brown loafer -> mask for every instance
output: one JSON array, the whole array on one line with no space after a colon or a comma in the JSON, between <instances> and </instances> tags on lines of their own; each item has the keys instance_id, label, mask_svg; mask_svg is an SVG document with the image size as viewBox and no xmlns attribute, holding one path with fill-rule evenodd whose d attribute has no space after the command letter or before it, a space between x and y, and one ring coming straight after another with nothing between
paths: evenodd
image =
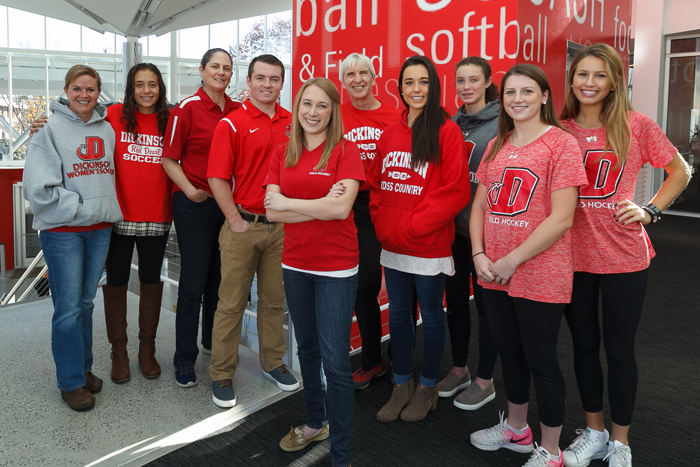
<instances>
[{"instance_id":1,"label":"brown loafer","mask_svg":"<svg viewBox=\"0 0 700 467\"><path fill-rule=\"evenodd\" d=\"M279 445L282 450L289 452L291 452L306 448L310 443L324 440L329 437L329 428L327 424L319 430L316 434L305 438L302 432L303 425L295 428L292 428L288 434L281 440Z\"/></svg>"},{"instance_id":2,"label":"brown loafer","mask_svg":"<svg viewBox=\"0 0 700 467\"><path fill-rule=\"evenodd\" d=\"M61 391L62 398L67 402L71 409L78 411L87 411L93 409L95 404L95 399L85 386L83 386L69 392Z\"/></svg>"},{"instance_id":3,"label":"brown loafer","mask_svg":"<svg viewBox=\"0 0 700 467\"><path fill-rule=\"evenodd\" d=\"M90 371L85 373L86 380L86 384L85 386L90 393L94 394L100 392L103 386L103 380L95 375Z\"/></svg>"}]
</instances>

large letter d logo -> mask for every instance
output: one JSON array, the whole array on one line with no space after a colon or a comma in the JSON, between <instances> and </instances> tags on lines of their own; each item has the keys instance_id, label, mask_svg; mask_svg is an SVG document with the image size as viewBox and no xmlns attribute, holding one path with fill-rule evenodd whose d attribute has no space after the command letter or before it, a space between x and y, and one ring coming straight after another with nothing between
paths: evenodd
<instances>
[{"instance_id":1,"label":"large letter d logo","mask_svg":"<svg viewBox=\"0 0 700 467\"><path fill-rule=\"evenodd\" d=\"M78 146L76 153L79 158L83 160L96 160L100 159L105 156L104 146L104 142L102 138L96 137L86 137L86 144Z\"/></svg>"}]
</instances>

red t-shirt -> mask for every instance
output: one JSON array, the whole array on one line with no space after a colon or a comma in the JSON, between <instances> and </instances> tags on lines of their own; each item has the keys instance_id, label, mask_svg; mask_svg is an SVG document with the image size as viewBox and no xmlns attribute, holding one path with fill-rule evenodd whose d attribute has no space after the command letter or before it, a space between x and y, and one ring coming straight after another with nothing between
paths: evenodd
<instances>
[{"instance_id":1,"label":"red t-shirt","mask_svg":"<svg viewBox=\"0 0 700 467\"><path fill-rule=\"evenodd\" d=\"M351 213L348 218L328 221L314 220L298 223L284 223L285 234L282 263L290 267L312 271L341 271L355 268L359 263L359 253L356 227ZM271 159L265 185L274 184L279 186L283 195L298 199L316 199L325 197L334 183L345 179L366 180L359 151L355 143L342 141L334 150L326 166L319 170L314 170L315 165L319 162L325 143L311 151L304 149L297 165L291 168L284 168L286 145L281 145L276 148Z\"/></svg>"},{"instance_id":2,"label":"red t-shirt","mask_svg":"<svg viewBox=\"0 0 700 467\"><path fill-rule=\"evenodd\" d=\"M388 125L395 122L400 118L402 110L391 107L383 103L378 109L372 110L361 110L354 107L350 101L341 105L341 113L346 140L355 142L359 148L365 171L366 174L376 154L377 146L378 141L384 130ZM369 190L369 185L365 182L360 185L359 191Z\"/></svg>"},{"instance_id":3,"label":"red t-shirt","mask_svg":"<svg viewBox=\"0 0 700 467\"><path fill-rule=\"evenodd\" d=\"M384 250L394 253L424 258L443 258L451 256L455 233L454 218L469 202L471 196L468 161L464 147L464 138L458 125L448 118L439 131L440 164L428 163L411 169L412 149L412 128L407 126L406 111L400 119L386 128L379 143L377 155L367 175L371 190L370 197L370 210L377 237Z\"/></svg>"},{"instance_id":4,"label":"red t-shirt","mask_svg":"<svg viewBox=\"0 0 700 467\"><path fill-rule=\"evenodd\" d=\"M552 127L537 140L521 148L517 148L506 141L503 147L492 161L482 162L477 172L477 177L487 190L487 200L484 217L484 252L494 262L504 257L524 242L541 222L551 214L551 193L562 188L585 186L587 181L578 144L572 136L557 127ZM485 288L506 291L509 296L549 303L568 303L571 299L573 276L573 256L570 231L567 231L554 245L519 266L506 286L478 281ZM490 151L493 141L487 147L485 154Z\"/></svg>"},{"instance_id":5,"label":"red t-shirt","mask_svg":"<svg viewBox=\"0 0 700 467\"><path fill-rule=\"evenodd\" d=\"M241 108L232 112L219 122L213 136L207 172L207 177L226 179L231 183L231 177L234 181L232 195L235 203L241 208L260 215L265 213L264 202L265 191L262 186L269 169L269 162L273 152L278 145L288 142L291 128L291 114L277 104L275 115L271 118L253 105L250 101L246 101Z\"/></svg>"},{"instance_id":6,"label":"red t-shirt","mask_svg":"<svg viewBox=\"0 0 700 467\"><path fill-rule=\"evenodd\" d=\"M617 156L610 151L603 157L606 142L605 128L585 129L577 125L572 118L561 122L577 140L582 150L589 185L580 192L572 230L574 249L575 271L603 274L634 272L646 269L655 253L643 225L638 222L625 226L615 222L613 215L618 209L614 204L625 199L634 200L634 196L638 173L646 162L659 169L670 163L678 151L655 122L643 113L634 111L629 114L632 136L630 151L623 164L616 168Z\"/></svg>"},{"instance_id":7,"label":"red t-shirt","mask_svg":"<svg viewBox=\"0 0 700 467\"><path fill-rule=\"evenodd\" d=\"M159 135L157 114L143 114L135 110L133 111L137 121L138 140L133 142L133 135L126 130L126 125L121 122L123 114L123 104L116 104L108 108L108 120L115 132L116 139L115 156L115 182L118 201L125 220L135 222L149 222L168 223L172 221L172 182L162 167L161 158L163 147L163 137Z\"/></svg>"},{"instance_id":8,"label":"red t-shirt","mask_svg":"<svg viewBox=\"0 0 700 467\"><path fill-rule=\"evenodd\" d=\"M211 100L201 87L196 94L185 99L172 110L166 131L163 156L180 161L183 170L188 179L196 188L204 190L211 194L206 175L209 152L214 131L219 121L227 114L240 107L241 103L227 96L224 110ZM174 184L174 191L180 191L179 187Z\"/></svg>"}]
</instances>

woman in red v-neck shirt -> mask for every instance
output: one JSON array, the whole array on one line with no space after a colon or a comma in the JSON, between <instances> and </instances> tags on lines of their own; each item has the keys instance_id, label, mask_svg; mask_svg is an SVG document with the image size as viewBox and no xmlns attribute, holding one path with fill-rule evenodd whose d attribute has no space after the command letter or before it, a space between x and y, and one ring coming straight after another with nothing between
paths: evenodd
<instances>
[{"instance_id":1,"label":"woman in red v-neck shirt","mask_svg":"<svg viewBox=\"0 0 700 467\"><path fill-rule=\"evenodd\" d=\"M593 459L606 458L611 466L632 466L628 437L637 390L637 368L634 354L635 338L642 311L650 260L655 254L643 225L657 221L661 212L666 209L685 187L690 177L688 166L657 124L644 114L634 111L630 103L621 59L613 48L605 44L595 44L582 49L572 62L568 78L570 86L561 116L562 124L577 140L582 150L589 183L580 193L572 228L574 260L573 300L564 312L573 337L575 369L587 426L564 452L564 463L570 467L585 466ZM639 207L633 201L638 173L646 162L665 171L669 174L658 192L647 205ZM598 303L602 296L602 334L608 366L608 391L612 424L611 433L604 429L603 404L604 379L599 355L601 339Z\"/></svg>"},{"instance_id":2,"label":"woman in red v-neck shirt","mask_svg":"<svg viewBox=\"0 0 700 467\"><path fill-rule=\"evenodd\" d=\"M352 317L356 294L359 253L356 227L353 219L352 208L360 183L366 180L358 145L344 139L339 94L334 84L325 78L308 80L300 89L294 103L290 142L277 148L271 159L266 184L265 206L267 218L274 222L284 222L285 234L282 261L285 291L298 348L298 355L304 382L305 400L308 417L306 424L292 429L279 443L284 451L296 451L315 441L331 438L331 459L334 466L348 466L350 461L350 439L353 421L354 387L349 356ZM333 185L339 182L345 187L341 196L334 196Z\"/></svg>"}]
</instances>

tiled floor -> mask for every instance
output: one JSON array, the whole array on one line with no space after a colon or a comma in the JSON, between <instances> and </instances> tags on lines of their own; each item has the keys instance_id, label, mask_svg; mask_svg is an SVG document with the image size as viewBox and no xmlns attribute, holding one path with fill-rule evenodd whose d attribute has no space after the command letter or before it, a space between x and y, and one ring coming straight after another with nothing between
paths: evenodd
<instances>
[{"instance_id":1,"label":"tiled floor","mask_svg":"<svg viewBox=\"0 0 700 467\"><path fill-rule=\"evenodd\" d=\"M56 385L55 371L50 346L51 316L53 309L50 297L0 308L0 404L0 465L23 466L51 465L56 466L139 466L184 444L207 435L289 394L280 392L275 385L262 375L257 353L241 346L239 366L234 381L238 405L227 411L218 408L211 402L211 381L208 374L209 357L201 353L195 368L200 381L196 387L184 389L176 386L171 363L174 350L174 315L172 307L163 307L157 341L157 357L163 369L162 377L149 381L141 376L135 359L137 352L137 318L138 296L128 293L130 353L132 380L126 384L116 385L109 378L110 365L109 348L105 333L102 294L99 290L95 302L94 325L94 373L105 380L103 389L98 395L95 409L85 413L73 412L62 400Z\"/></svg>"}]
</instances>

